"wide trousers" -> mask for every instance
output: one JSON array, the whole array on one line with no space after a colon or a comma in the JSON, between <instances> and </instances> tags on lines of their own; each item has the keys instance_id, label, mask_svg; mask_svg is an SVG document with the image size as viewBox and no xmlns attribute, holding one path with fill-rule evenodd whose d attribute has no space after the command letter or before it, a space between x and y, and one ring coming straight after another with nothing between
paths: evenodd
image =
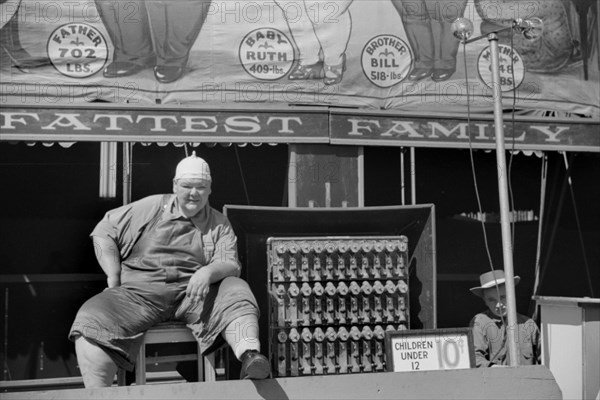
<instances>
[{"instance_id":1,"label":"wide trousers","mask_svg":"<svg viewBox=\"0 0 600 400\"><path fill-rule=\"evenodd\" d=\"M258 305L247 283L240 278L229 277L218 283L211 285L208 296L202 301L194 301L185 295L186 283L129 282L121 286L109 289L95 295L82 305L76 316L69 333L69 339L73 340L81 336L101 347L119 367L132 371L145 331L160 322L175 320L185 322L194 335L203 354L207 354L224 343L223 333L235 320L248 315L259 316ZM246 327L233 327L243 338Z\"/></svg>"},{"instance_id":2,"label":"wide trousers","mask_svg":"<svg viewBox=\"0 0 600 400\"><path fill-rule=\"evenodd\" d=\"M141 0L115 1L95 0L98 11L114 46L113 62L126 62L146 66L163 66L184 67L187 63L191 49L199 34L208 13L211 0L172 0L168 1L152 0L145 1Z\"/></svg>"},{"instance_id":3,"label":"wide trousers","mask_svg":"<svg viewBox=\"0 0 600 400\"><path fill-rule=\"evenodd\" d=\"M456 59L460 41L452 35L451 23L457 18L463 16L467 0L454 0L450 1L444 0L392 0L393 5L400 14L409 43L414 53L416 68L454 69L456 65Z\"/></svg>"}]
</instances>

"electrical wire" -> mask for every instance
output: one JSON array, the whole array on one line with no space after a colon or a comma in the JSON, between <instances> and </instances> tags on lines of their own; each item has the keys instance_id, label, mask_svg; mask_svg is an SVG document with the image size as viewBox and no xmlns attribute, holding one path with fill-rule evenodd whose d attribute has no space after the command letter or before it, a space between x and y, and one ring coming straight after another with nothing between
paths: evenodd
<instances>
[{"instance_id":1,"label":"electrical wire","mask_svg":"<svg viewBox=\"0 0 600 400\"><path fill-rule=\"evenodd\" d=\"M511 74L513 89L511 117L511 127L512 133L511 148L508 166L507 180L509 196L509 209L514 212L512 214L513 216L512 221L509 221L511 228L511 249L514 249L515 241L515 222L514 213L515 207L514 200L514 196L512 184L512 165L515 152L515 119L516 97L516 85L514 69L514 59L513 55L514 49L514 33L511 29L510 34L510 43L511 49L510 58Z\"/></svg>"},{"instance_id":2,"label":"electrical wire","mask_svg":"<svg viewBox=\"0 0 600 400\"><path fill-rule=\"evenodd\" d=\"M248 205L252 204L250 202L249 195L242 167L241 162L238 151L238 146L234 145L233 144L235 154L236 156L238 167L240 174L244 191L247 203L247 205Z\"/></svg>"},{"instance_id":3,"label":"electrical wire","mask_svg":"<svg viewBox=\"0 0 600 400\"><path fill-rule=\"evenodd\" d=\"M8 326L9 328L9 289L7 286L5 289L4 321L4 331L3 354L3 380L7 381L12 379L8 362L8 355L9 339L8 335L9 331Z\"/></svg>"},{"instance_id":4,"label":"electrical wire","mask_svg":"<svg viewBox=\"0 0 600 400\"><path fill-rule=\"evenodd\" d=\"M556 201L556 206L553 208L557 211L552 214L552 227L549 226L545 229L550 230L548 244L544 243L544 248L548 249L543 258L543 262L541 262L539 282L543 282L548 268L554 247L554 243L556 238L559 223L561 219L564 208L564 201L566 194L568 181L566 172L562 180L560 191L556 192L555 189L560 179L558 171L554 174L555 178L552 185L550 185L552 195L549 203L554 204ZM570 157L574 157L572 153Z\"/></svg>"},{"instance_id":5,"label":"electrical wire","mask_svg":"<svg viewBox=\"0 0 600 400\"><path fill-rule=\"evenodd\" d=\"M538 233L536 250L535 269L534 277L533 294L532 298L538 294L540 281L541 257L541 246L543 225L545 210L545 194L547 183L547 176L548 166L547 155L543 153L542 158L541 178L540 199L539 220L538 227ZM531 302L530 304L529 313L534 321L537 321L538 313L539 309L536 302L533 302L534 307L533 314L531 311Z\"/></svg>"},{"instance_id":6,"label":"electrical wire","mask_svg":"<svg viewBox=\"0 0 600 400\"><path fill-rule=\"evenodd\" d=\"M473 155L473 151L470 128L471 124L471 115L470 104L469 89L468 72L466 52L466 42L463 41L463 58L465 75L466 89L467 117L467 134L469 141L469 151L473 180L477 202L480 214L483 214L476 174L475 164ZM489 264L491 273L495 271L491 255L484 221L482 219L480 222L482 230L486 252L488 257ZM501 300L499 284L496 279L494 279L495 287L498 300ZM502 322L502 325L506 327L506 321L503 313L500 313L500 317ZM505 332L503 340L506 340L507 336ZM494 359L491 356L490 359Z\"/></svg>"},{"instance_id":7,"label":"electrical wire","mask_svg":"<svg viewBox=\"0 0 600 400\"><path fill-rule=\"evenodd\" d=\"M591 278L589 264L587 258L583 235L580 221L579 214L575 198L571 174L571 170L566 156L566 152L562 152L568 181L568 185L574 210L576 224L581 247L582 254L590 291L591 297L595 297L594 294Z\"/></svg>"},{"instance_id":8,"label":"electrical wire","mask_svg":"<svg viewBox=\"0 0 600 400\"><path fill-rule=\"evenodd\" d=\"M469 90L468 73L466 51L466 43L463 41L463 57L465 74L466 90L467 116L467 134L469 141L469 150L471 169L474 185L477 203L480 214L484 214L483 213L477 180L476 173L471 136L471 118L470 101ZM494 271L493 261L491 255L486 231L484 221L480 221L486 250L490 266L491 271Z\"/></svg>"}]
</instances>

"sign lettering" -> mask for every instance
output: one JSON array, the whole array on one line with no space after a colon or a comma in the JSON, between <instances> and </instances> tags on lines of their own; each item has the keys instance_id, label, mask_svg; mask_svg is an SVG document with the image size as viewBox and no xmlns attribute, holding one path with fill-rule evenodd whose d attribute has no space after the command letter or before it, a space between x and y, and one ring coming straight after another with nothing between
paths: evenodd
<instances>
[{"instance_id":1,"label":"sign lettering","mask_svg":"<svg viewBox=\"0 0 600 400\"><path fill-rule=\"evenodd\" d=\"M303 109L299 111L281 110L260 110L160 109L160 113L149 108L93 107L41 107L10 105L0 109L0 141L127 141L150 142L213 142L326 143L336 145L375 145L384 146L495 149L495 129L493 116L475 116L468 121L457 117L426 115L396 115L384 112L372 113L356 110ZM515 116L515 122L504 121L505 149L545 151L550 150L600 152L600 122L553 120L549 122Z\"/></svg>"},{"instance_id":2,"label":"sign lettering","mask_svg":"<svg viewBox=\"0 0 600 400\"><path fill-rule=\"evenodd\" d=\"M387 360L389 360L388 371L402 372L407 371L420 371L454 369L464 369L473 367L474 354L472 344L471 332L469 328L433 330L391 331L386 333Z\"/></svg>"}]
</instances>

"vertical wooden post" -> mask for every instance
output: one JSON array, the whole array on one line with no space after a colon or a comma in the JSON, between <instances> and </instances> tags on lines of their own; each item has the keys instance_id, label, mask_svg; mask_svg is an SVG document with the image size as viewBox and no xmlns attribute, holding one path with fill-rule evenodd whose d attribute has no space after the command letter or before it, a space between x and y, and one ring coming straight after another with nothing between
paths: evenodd
<instances>
[{"instance_id":1,"label":"vertical wooden post","mask_svg":"<svg viewBox=\"0 0 600 400\"><path fill-rule=\"evenodd\" d=\"M123 199L123 204L129 204L131 201L132 175L132 149L133 143L129 142L123 142L123 146L122 177Z\"/></svg>"}]
</instances>

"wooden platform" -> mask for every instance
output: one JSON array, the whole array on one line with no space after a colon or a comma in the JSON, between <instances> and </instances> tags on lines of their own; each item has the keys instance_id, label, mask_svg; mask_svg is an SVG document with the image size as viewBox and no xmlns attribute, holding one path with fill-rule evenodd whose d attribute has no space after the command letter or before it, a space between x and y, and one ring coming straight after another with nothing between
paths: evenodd
<instances>
[{"instance_id":1,"label":"wooden platform","mask_svg":"<svg viewBox=\"0 0 600 400\"><path fill-rule=\"evenodd\" d=\"M269 399L397 399L401 398L424 399L458 398L463 399L499 398L506 399L562 399L562 394L550 371L543 366L458 370L396 373L392 372L380 373L267 379L262 381L238 380L209 383L189 383L155 384L141 386L115 387L100 389L76 389L26 392L0 393L0 399L54 399L58 400L111 399Z\"/></svg>"}]
</instances>

